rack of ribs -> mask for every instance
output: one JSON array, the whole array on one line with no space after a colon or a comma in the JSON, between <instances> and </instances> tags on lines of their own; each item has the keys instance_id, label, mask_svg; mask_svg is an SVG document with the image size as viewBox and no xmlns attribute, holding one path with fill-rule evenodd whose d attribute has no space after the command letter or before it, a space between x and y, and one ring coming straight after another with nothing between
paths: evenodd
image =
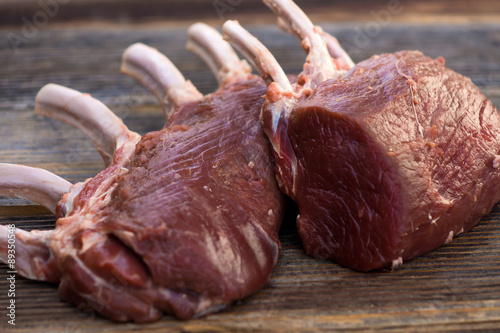
<instances>
[{"instance_id":1,"label":"rack of ribs","mask_svg":"<svg viewBox=\"0 0 500 333\"><path fill-rule=\"evenodd\" d=\"M297 228L307 253L317 258L331 259L344 266L363 271L398 266L405 260L424 254L451 240L455 236L473 227L500 199L500 115L493 105L470 80L446 67L442 58L432 59L417 51L406 51L378 55L354 65L334 41L322 38L323 34L291 0L263 0L280 18L280 25L296 35L307 55L303 69L296 82L291 82L270 52L235 21L226 22L223 29L225 36L260 73L268 85L266 99L261 116L264 129L272 145L280 188L298 204ZM330 54L335 48L344 61L335 61Z\"/></svg>"},{"instance_id":2,"label":"rack of ribs","mask_svg":"<svg viewBox=\"0 0 500 333\"><path fill-rule=\"evenodd\" d=\"M57 216L55 230L33 231L16 230L16 270L26 278L59 283L59 296L79 307L91 308L102 315L117 321L147 322L157 320L166 312L184 320L220 310L233 302L258 291L267 283L280 251L278 233L284 210L284 198L276 183L270 146L259 121L260 112L266 87L261 78L250 74L250 66L239 58L216 30L202 24L195 24L189 31L189 47L206 61L214 72L220 85L215 93L202 96L166 57L154 49L142 44L134 44L124 52L122 71L136 78L156 94L168 121L163 129L141 136L131 131L103 104L88 95L51 83L42 88L36 98L36 112L74 125L90 137L106 163L106 168L91 179L73 185L48 171L20 165L0 164L0 194L25 198L46 206ZM0 226L0 261L7 262L7 226Z\"/></svg>"}]
</instances>

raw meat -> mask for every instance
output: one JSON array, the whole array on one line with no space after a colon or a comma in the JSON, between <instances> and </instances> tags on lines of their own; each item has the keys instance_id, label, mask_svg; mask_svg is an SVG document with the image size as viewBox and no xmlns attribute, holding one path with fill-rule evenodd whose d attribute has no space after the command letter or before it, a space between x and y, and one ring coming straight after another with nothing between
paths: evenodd
<instances>
[{"instance_id":1,"label":"raw meat","mask_svg":"<svg viewBox=\"0 0 500 333\"><path fill-rule=\"evenodd\" d=\"M277 236L283 214L284 199L276 183L270 147L258 120L266 87L260 78L249 74L251 69L245 61L241 61L216 31L199 23L190 29L190 47L207 60L219 79L220 89L204 97L180 73L171 62L157 51L141 44L134 44L124 54L122 70L136 77L156 93L169 120L163 130L141 136L128 130L122 122L101 103L89 96L51 83L40 90L36 100L36 112L69 122L80 128L92 138L108 166L94 178L72 185L58 177L40 169L12 165L0 164L0 193L27 198L45 205L55 212L57 218L55 231L16 231L16 269L27 278L59 283L60 296L81 308L91 308L103 315L117 321L147 322L157 320L166 312L183 319L198 317L221 309L233 302L259 290L265 285L278 258L280 243ZM4 225L0 230L1 261L6 262L8 229Z\"/></svg>"},{"instance_id":2,"label":"raw meat","mask_svg":"<svg viewBox=\"0 0 500 333\"><path fill-rule=\"evenodd\" d=\"M364 271L399 265L404 261L432 250L475 225L500 199L500 122L498 111L471 81L446 67L442 58L432 59L417 51L406 51L375 56L358 64L345 73L330 56L319 29L313 26L305 14L290 0L264 0L282 20L283 25L294 32L307 54L303 71L296 83L291 84L271 54L255 39L234 22L227 22L224 27L225 35L261 72L269 85L262 113L263 126L272 144L280 188L298 204L297 227L307 253L317 258L329 258L342 265Z\"/></svg>"}]
</instances>

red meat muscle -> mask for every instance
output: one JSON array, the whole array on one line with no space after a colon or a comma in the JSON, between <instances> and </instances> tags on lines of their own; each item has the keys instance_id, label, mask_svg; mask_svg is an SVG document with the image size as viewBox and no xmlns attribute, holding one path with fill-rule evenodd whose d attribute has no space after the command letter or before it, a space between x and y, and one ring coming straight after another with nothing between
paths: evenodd
<instances>
[{"instance_id":1,"label":"red meat muscle","mask_svg":"<svg viewBox=\"0 0 500 333\"><path fill-rule=\"evenodd\" d=\"M375 56L354 66L346 73L330 58L327 47L320 37L321 33L291 0L265 0L287 27L295 33L308 54L304 69L296 84L290 83L270 53L235 22L226 22L224 31L230 41L243 52L268 81L269 85L262 113L263 127L273 147L280 188L298 204L297 227L307 253L318 258L329 258L345 266L364 271L376 269L390 265L396 266L409 259L432 250L475 225L500 198L500 125L499 112L470 80L445 67L443 59L431 59L416 51L406 51Z\"/></svg>"},{"instance_id":2,"label":"red meat muscle","mask_svg":"<svg viewBox=\"0 0 500 333\"><path fill-rule=\"evenodd\" d=\"M90 136L109 165L93 179L73 185L43 170L19 166L1 164L0 193L24 197L44 204L55 212L57 218L55 230L29 232L16 230L18 265L18 272L29 278L60 283L59 291L62 298L80 307L89 307L114 320L144 322L156 320L164 313L171 313L182 319L196 317L216 311L262 288L267 281L278 258L280 243L277 236L283 213L284 201L276 183L270 147L259 122L259 115L266 87L260 78L250 75L250 67L240 60L216 32L203 25L196 25L190 31L190 47L203 56L216 71L221 87L214 93L203 97L162 54L141 44L132 45L124 54L123 71L139 79L158 96L169 119L164 129L141 136L130 131L105 106L88 96L69 89L51 84L43 88L37 96L37 112L67 121L84 130ZM7 227L0 228L1 260L7 262ZM23 175L33 175L29 181L21 181Z\"/></svg>"}]
</instances>

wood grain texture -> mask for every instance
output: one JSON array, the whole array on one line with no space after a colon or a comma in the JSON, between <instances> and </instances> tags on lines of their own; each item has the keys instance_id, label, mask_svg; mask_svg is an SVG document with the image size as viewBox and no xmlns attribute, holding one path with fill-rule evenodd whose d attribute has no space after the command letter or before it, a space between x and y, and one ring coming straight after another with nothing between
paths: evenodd
<instances>
[{"instance_id":1,"label":"wood grain texture","mask_svg":"<svg viewBox=\"0 0 500 333\"><path fill-rule=\"evenodd\" d=\"M179 321L169 316L149 325L117 324L58 300L56 285L16 278L16 330L6 324L5 308L9 300L6 265L0 265L0 331L5 332L118 332L126 331L171 332L273 332L362 331L378 330L386 332L457 331L492 331L500 327L500 204L474 228L435 251L405 264L393 272L358 273L341 267L332 262L312 259L305 255L295 230L293 213L286 219L280 234L283 245L282 253L270 281L264 289L220 313L193 321ZM169 56L188 78L205 93L216 89L216 81L201 61L184 49L186 26L174 28L162 25L155 27L137 27L105 29L91 28L45 29L15 52L8 44L0 48L0 149L0 162L20 163L45 168L73 182L81 181L96 174L103 166L100 157L83 134L62 123L33 115L34 97L39 88L50 81L90 93L100 99L119 115L131 129L143 133L161 128L163 121L161 111L153 97L133 80L119 74L121 52L133 42L141 41L157 48ZM336 35L357 62L376 53L397 51L403 49L418 49L433 57L444 56L449 67L471 78L496 105L500 106L500 25L422 25L390 24L362 43L359 37L365 23L325 24L326 30ZM299 72L304 56L293 37L284 35L272 25L249 27L272 51L289 74ZM45 229L54 227L54 218L33 204L18 199L0 199L0 224L14 223L24 229ZM10 30L0 30L0 40L4 41Z\"/></svg>"},{"instance_id":2,"label":"wood grain texture","mask_svg":"<svg viewBox=\"0 0 500 333\"><path fill-rule=\"evenodd\" d=\"M226 19L236 19L246 23L250 22L271 23L275 21L274 15L263 5L261 0L148 0L147 3L139 0L2 0L0 4L0 26L20 26L24 24L23 17L30 21L34 19L42 20L40 12L46 11L49 15L48 20L51 24L80 22L86 25L101 22L126 25L131 23L138 24L164 23L177 24L202 20L215 24L220 24ZM376 20L379 13L392 9L391 22L433 22L437 23L450 22L497 22L500 18L500 3L496 0L426 0L353 0L349 1L335 0L330 1L320 0L295 0L297 4L306 11L314 21L347 22ZM52 2L52 6L46 5Z\"/></svg>"}]
</instances>

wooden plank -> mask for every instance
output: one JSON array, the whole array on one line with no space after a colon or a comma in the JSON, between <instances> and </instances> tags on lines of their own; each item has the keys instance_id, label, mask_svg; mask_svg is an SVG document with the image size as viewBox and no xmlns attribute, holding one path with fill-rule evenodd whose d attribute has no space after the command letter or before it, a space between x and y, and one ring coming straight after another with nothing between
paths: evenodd
<instances>
[{"instance_id":1,"label":"wooden plank","mask_svg":"<svg viewBox=\"0 0 500 333\"><path fill-rule=\"evenodd\" d=\"M261 0L150 0L146 3L136 0L111 0L105 1L87 0L4 0L0 4L0 13L5 13L0 20L0 26L21 27L30 23L40 22L39 27L48 24L71 23L79 22L86 25L99 22L123 25L133 23L140 24L163 23L176 24L201 20L220 25L223 20L236 19L246 23L254 22L273 23L276 17L263 5ZM295 0L297 4L306 11L314 21L346 22L359 21L375 21L388 19L392 22L433 22L437 23L450 22L497 22L500 17L500 3L495 0L475 0L473 6L467 1L445 0L367 0L345 1ZM388 12L390 17L384 17ZM47 14L46 20L43 13Z\"/></svg>"},{"instance_id":2,"label":"wooden plank","mask_svg":"<svg viewBox=\"0 0 500 333\"><path fill-rule=\"evenodd\" d=\"M471 231L454 239L451 243L420 258L408 262L394 272L359 273L340 267L332 262L312 259L305 255L295 229L293 215L285 220L280 236L283 246L282 254L270 281L264 289L220 313L192 321L180 321L168 316L157 322L145 325L113 323L88 311L82 311L59 300L56 285L16 278L17 317L15 330L6 324L5 310L1 311L0 327L3 332L114 332L139 330L149 332L202 332L297 331L310 332L338 330L422 331L495 330L500 324L500 204ZM216 82L201 61L184 50L186 27L148 26L119 29L74 28L44 30L16 52L9 48L0 48L0 58L4 62L0 72L0 161L26 164L45 168L73 182L92 177L103 167L100 157L83 134L62 123L33 115L34 96L39 88L49 82L60 83L92 94L103 101L121 116L129 127L142 133L160 128L163 120L154 98L132 80L118 73L121 53L131 42L142 41L156 47L169 56L189 78L205 93L215 89ZM357 62L375 53L390 52L402 49L419 49L433 57L444 56L451 68L472 78L496 105L500 105L500 25L449 26L392 24L361 44L358 32L364 28L363 23L327 24L326 29L337 36ZM300 71L304 56L293 37L284 35L272 25L249 27L273 52L288 73ZM0 218L2 224L14 223L24 229L48 229L54 226L54 217L38 212L33 216L25 209L34 205L24 201L0 199L0 207L8 216ZM7 268L4 264L0 269L0 308L4 310L8 302ZM5 40L8 30L0 30L0 40Z\"/></svg>"}]
</instances>

